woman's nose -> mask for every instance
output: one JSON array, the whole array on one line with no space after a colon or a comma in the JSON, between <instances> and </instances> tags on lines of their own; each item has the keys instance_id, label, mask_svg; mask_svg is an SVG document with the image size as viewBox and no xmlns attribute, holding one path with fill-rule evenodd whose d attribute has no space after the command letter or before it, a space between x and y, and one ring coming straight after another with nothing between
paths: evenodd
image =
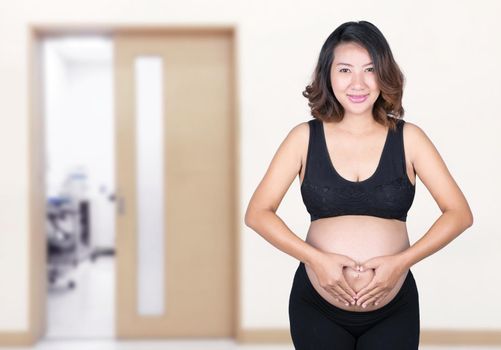
<instances>
[{"instance_id":1,"label":"woman's nose","mask_svg":"<svg viewBox=\"0 0 501 350\"><path fill-rule=\"evenodd\" d=\"M364 78L363 74L354 73L352 76L352 85L356 87L363 87L365 84Z\"/></svg>"}]
</instances>

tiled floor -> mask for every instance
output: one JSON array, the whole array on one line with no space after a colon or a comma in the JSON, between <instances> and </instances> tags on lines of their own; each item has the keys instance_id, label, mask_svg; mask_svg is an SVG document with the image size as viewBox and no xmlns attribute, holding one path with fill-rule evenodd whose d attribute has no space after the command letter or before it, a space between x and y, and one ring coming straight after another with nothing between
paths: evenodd
<instances>
[{"instance_id":1,"label":"tiled floor","mask_svg":"<svg viewBox=\"0 0 501 350\"><path fill-rule=\"evenodd\" d=\"M71 277L76 281L76 289L67 293L62 291L49 295L48 306L48 326L47 337L34 347L28 348L14 348L0 347L4 350L20 350L24 349L43 350L294 350L293 345L237 345L233 340L163 341L116 341L112 340L114 332L113 321L113 281L114 259L106 257L98 259L94 265L87 261L79 266ZM501 350L501 347L447 346L421 346L419 350L450 350L454 349L483 350Z\"/></svg>"},{"instance_id":2,"label":"tiled floor","mask_svg":"<svg viewBox=\"0 0 501 350\"><path fill-rule=\"evenodd\" d=\"M0 348L4 350L21 350L25 349L42 350L294 350L293 346L261 345L237 345L230 340L212 341L171 341L167 342L145 341L129 341L125 342L80 340L82 341L43 341L33 348ZM463 346L422 346L419 350L450 350L454 349L473 350L501 350L501 347L485 347Z\"/></svg>"},{"instance_id":3,"label":"tiled floor","mask_svg":"<svg viewBox=\"0 0 501 350\"><path fill-rule=\"evenodd\" d=\"M115 333L114 324L114 280L115 258L107 256L97 258L93 264L90 260L85 260L58 282L57 286L65 285L66 281L73 280L77 286L72 290L61 288L53 289L48 295L47 309L48 313L47 338L51 340L82 339L111 339Z\"/></svg>"}]
</instances>

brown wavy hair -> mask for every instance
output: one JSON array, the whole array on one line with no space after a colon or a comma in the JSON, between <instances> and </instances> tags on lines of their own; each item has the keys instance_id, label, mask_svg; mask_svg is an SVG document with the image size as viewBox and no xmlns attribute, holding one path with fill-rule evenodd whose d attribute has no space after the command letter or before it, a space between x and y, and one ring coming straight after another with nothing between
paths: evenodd
<instances>
[{"instance_id":1,"label":"brown wavy hair","mask_svg":"<svg viewBox=\"0 0 501 350\"><path fill-rule=\"evenodd\" d=\"M403 87L406 79L394 59L389 45L382 33L375 25L366 21L351 21L342 24L328 36L321 49L316 67L312 76L312 83L307 85L302 94L309 100L308 104L311 110L311 116L326 122L343 120L344 114L344 108L335 97L332 88L330 76L331 68L334 58L334 49L338 44L351 42L361 45L368 51L374 65L377 83L381 92L374 104L372 112L374 119L381 124L387 126L394 130L396 126L397 119L402 119L404 112L402 105Z\"/></svg>"}]
</instances>

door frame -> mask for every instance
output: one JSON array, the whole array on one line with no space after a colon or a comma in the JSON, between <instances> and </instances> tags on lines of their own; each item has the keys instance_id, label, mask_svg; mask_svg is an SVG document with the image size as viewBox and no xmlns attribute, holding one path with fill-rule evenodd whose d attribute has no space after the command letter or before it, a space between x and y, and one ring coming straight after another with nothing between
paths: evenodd
<instances>
[{"instance_id":1,"label":"door frame","mask_svg":"<svg viewBox=\"0 0 501 350\"><path fill-rule=\"evenodd\" d=\"M233 322L232 333L233 338L238 339L241 332L240 316L241 308L239 279L241 246L240 222L242 222L239 203L240 171L240 128L237 47L237 27L233 25L207 26L143 25L63 24L39 24L29 23L27 32L28 54L27 64L28 109L29 161L29 187L28 192L29 214L28 252L30 259L28 264L29 272L28 328L26 332L6 333L0 336L2 345L33 345L45 335L47 327L46 323L47 315L46 249L45 226L45 149L45 117L43 112L42 85L42 57L40 49L42 40L48 37L67 35L79 36L96 35L111 36L117 33L147 34L162 33L223 33L229 36L232 43L232 60L230 69L232 76L232 131L231 142L233 146L232 167L233 181L231 185L232 197L232 221L233 253L230 258L233 262L232 285Z\"/></svg>"}]
</instances>

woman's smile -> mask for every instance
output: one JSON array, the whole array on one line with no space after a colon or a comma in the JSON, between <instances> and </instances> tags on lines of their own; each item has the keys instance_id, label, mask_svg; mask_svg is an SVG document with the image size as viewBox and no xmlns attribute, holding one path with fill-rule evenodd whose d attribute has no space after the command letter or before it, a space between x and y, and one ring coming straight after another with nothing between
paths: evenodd
<instances>
[{"instance_id":1,"label":"woman's smile","mask_svg":"<svg viewBox=\"0 0 501 350\"><path fill-rule=\"evenodd\" d=\"M368 95L348 95L349 100L352 102L357 103L361 103L365 101L367 99Z\"/></svg>"}]
</instances>

